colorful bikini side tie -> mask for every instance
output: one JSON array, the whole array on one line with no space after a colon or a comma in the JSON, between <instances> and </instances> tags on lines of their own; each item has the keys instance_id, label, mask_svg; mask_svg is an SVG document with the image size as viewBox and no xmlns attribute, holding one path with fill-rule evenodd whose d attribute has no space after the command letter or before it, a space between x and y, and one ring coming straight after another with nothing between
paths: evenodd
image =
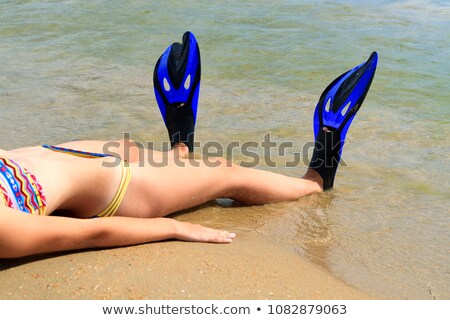
<instances>
[{"instance_id":1,"label":"colorful bikini side tie","mask_svg":"<svg viewBox=\"0 0 450 320\"><path fill-rule=\"evenodd\" d=\"M131 179L131 171L128 163L121 161L122 171L122 175L120 183L117 191L113 199L109 205L102 212L97 215L99 217L110 217L114 216L118 209L125 195L128 186Z\"/></svg>"},{"instance_id":2,"label":"colorful bikini side tie","mask_svg":"<svg viewBox=\"0 0 450 320\"><path fill-rule=\"evenodd\" d=\"M121 162L122 172L121 180L118 188L111 202L102 212L97 215L97 217L110 217L114 216L123 200L131 178L131 170L129 165L126 161L122 160ZM54 146L46 144L41 146L55 152L58 152L74 156L93 159L97 158L108 157L114 157L116 156L101 153L97 153L89 152L73 149Z\"/></svg>"}]
</instances>

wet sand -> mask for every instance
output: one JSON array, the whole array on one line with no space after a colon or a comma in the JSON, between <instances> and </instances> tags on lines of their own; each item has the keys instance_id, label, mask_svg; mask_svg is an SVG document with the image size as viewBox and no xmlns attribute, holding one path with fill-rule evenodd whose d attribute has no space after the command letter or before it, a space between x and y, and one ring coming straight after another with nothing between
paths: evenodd
<instances>
[{"instance_id":1,"label":"wet sand","mask_svg":"<svg viewBox=\"0 0 450 320\"><path fill-rule=\"evenodd\" d=\"M42 257L10 260L0 260L0 299L197 299L371 299L372 297L342 282L302 257L279 246L267 242L253 232L242 233L232 244L224 245L170 241L117 249L87 251Z\"/></svg>"}]
</instances>

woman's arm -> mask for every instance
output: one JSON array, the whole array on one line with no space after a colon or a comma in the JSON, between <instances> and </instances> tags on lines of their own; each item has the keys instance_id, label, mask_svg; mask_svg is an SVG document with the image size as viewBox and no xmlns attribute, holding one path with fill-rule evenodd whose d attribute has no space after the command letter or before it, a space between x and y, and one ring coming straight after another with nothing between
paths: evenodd
<instances>
[{"instance_id":1,"label":"woman's arm","mask_svg":"<svg viewBox=\"0 0 450 320\"><path fill-rule=\"evenodd\" d=\"M125 246L169 239L176 239L188 241L223 243L230 243L235 235L227 232L166 218L143 219L137 218L118 217L87 219L78 219L65 217L28 215L2 206L0 210L0 258L13 258L45 253L91 248Z\"/></svg>"}]
</instances>

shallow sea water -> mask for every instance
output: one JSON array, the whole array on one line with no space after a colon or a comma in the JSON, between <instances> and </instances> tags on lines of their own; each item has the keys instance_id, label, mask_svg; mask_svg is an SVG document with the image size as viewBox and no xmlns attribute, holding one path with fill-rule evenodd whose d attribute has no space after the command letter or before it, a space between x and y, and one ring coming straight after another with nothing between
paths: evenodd
<instances>
[{"instance_id":1,"label":"shallow sea water","mask_svg":"<svg viewBox=\"0 0 450 320\"><path fill-rule=\"evenodd\" d=\"M153 65L168 44L180 40L184 31L191 30L199 41L202 57L202 87L196 137L203 147L209 141L218 141L224 146L232 142L261 141L269 131L273 141L294 143L283 156L273 149L270 157L277 165L273 169L261 148L255 150L264 157L258 167L294 176L302 174L305 165L286 167L286 162L312 140L312 113L320 93L338 75L364 61L374 49L379 53L378 71L368 96L349 133L343 156L346 164L338 172L334 190L292 202L253 207L242 207L219 201L201 207L179 218L200 221L242 232L251 230L306 257L352 285L380 297L416 299L450 299L449 217L450 91L450 4L446 1L278 1L270 4L266 1L171 1L159 2L137 1L123 3L108 1L4 1L0 2L0 112L2 149L45 143L54 143L79 139L118 139L126 132L134 139L144 142L166 142L166 132L157 109L152 86ZM236 150L231 157L237 162L247 160L242 153Z\"/></svg>"}]
</instances>

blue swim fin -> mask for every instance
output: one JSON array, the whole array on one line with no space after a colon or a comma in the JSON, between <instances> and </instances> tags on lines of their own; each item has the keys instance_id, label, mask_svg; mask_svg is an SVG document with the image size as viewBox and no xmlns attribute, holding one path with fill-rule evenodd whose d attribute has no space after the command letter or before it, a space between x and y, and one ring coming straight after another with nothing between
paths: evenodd
<instances>
[{"instance_id":1,"label":"blue swim fin","mask_svg":"<svg viewBox=\"0 0 450 320\"><path fill-rule=\"evenodd\" d=\"M333 81L325 90L322 94L316 107L314 114L314 125L315 145L313 155L309 167L319 173L323 180L323 190L333 187L334 180L335 176L341 156L347 132L353 119L360 108L365 98L373 79L377 65L378 59L377 53L373 52L367 61L346 72Z\"/></svg>"},{"instance_id":2,"label":"blue swim fin","mask_svg":"<svg viewBox=\"0 0 450 320\"><path fill-rule=\"evenodd\" d=\"M200 50L194 35L189 31L183 34L182 44L178 43L174 43L166 49L157 62L153 73L154 90L157 102L162 116L168 131L172 147L179 142L185 143L188 147L191 153L194 148L194 133L197 114L198 102L200 89L201 67Z\"/></svg>"}]
</instances>

